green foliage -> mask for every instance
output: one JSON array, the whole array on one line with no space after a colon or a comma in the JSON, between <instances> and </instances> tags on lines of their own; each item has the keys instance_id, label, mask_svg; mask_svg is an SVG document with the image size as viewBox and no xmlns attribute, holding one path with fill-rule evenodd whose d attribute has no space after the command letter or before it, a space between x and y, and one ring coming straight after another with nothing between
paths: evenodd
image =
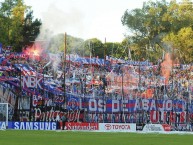
<instances>
[{"instance_id":1,"label":"green foliage","mask_svg":"<svg viewBox=\"0 0 193 145\"><path fill-rule=\"evenodd\" d=\"M96 38L91 38L93 39L89 39L84 42L85 50L86 48L85 54L86 56L90 56L90 55L94 57L104 58L105 53L105 49L104 45L101 41Z\"/></svg>"},{"instance_id":2,"label":"green foliage","mask_svg":"<svg viewBox=\"0 0 193 145\"><path fill-rule=\"evenodd\" d=\"M188 30L193 27L193 9L192 5L186 5L191 0L184 0L180 5L175 1L170 1L169 3L165 0L159 1L149 1L143 4L142 9L135 9L130 11L126 11L122 17L122 24L128 27L132 35L128 37L130 44L130 48L135 58L140 59L144 58L151 60L156 60L161 57L162 51L167 51L166 42L162 41L166 36L165 40L172 41L171 44L178 44L178 48L182 51L184 51L183 57L186 62L190 62L193 60L189 58L193 56L189 54L191 52L190 46L192 46L190 42L193 42L192 37L187 38L189 42L184 42L183 40L178 40L178 43L176 43L176 38L168 38L172 36L178 37L182 30L188 28ZM181 39L183 38L177 37Z\"/></svg>"},{"instance_id":3,"label":"green foliage","mask_svg":"<svg viewBox=\"0 0 193 145\"><path fill-rule=\"evenodd\" d=\"M193 54L192 50L193 42L192 32L193 26L193 9L192 5L188 5L192 0L183 0L181 4L180 4L175 1L160 0L154 1L149 1L144 3L141 9L137 8L130 11L126 10L121 19L123 25L129 28L129 32L130 36L128 36L120 43L111 43L109 42L103 43L96 38L85 40L68 35L67 38L67 53L72 53L88 57L91 55L94 57L104 58L105 55L121 58L126 60L129 59L140 60L147 59L151 61L154 61L162 57L163 51L171 51L172 46L175 50L175 58L178 58L182 62L193 62ZM35 40L40 32L41 20L36 19L34 20L32 8L24 4L23 0L5 0L0 3L0 42L4 44L13 46L16 51L21 51L21 49ZM64 48L64 34L59 34L54 36L50 39L49 50L54 53L63 52ZM51 30L45 30L45 34L50 34ZM172 44L171 48L168 44ZM46 40L48 38L41 38ZM45 35L46 37L51 35Z\"/></svg>"},{"instance_id":4,"label":"green foliage","mask_svg":"<svg viewBox=\"0 0 193 145\"><path fill-rule=\"evenodd\" d=\"M163 40L164 42L168 42L172 43L174 49L174 53L175 55L181 63L185 63L185 62L189 63L193 62L193 29L191 27L188 27L180 29L181 30L176 34L172 32L167 35Z\"/></svg>"},{"instance_id":5,"label":"green foliage","mask_svg":"<svg viewBox=\"0 0 193 145\"><path fill-rule=\"evenodd\" d=\"M110 42L102 43L99 39L95 38L89 39L84 41L83 39L78 38L68 35L67 36L67 53L77 54L83 57L88 57L92 56L93 57L104 58L104 56L110 56L124 59L128 59L128 44L124 43L116 43ZM53 53L63 52L64 50L64 43L65 41L64 34L59 34L54 36L50 39L49 51Z\"/></svg>"},{"instance_id":6,"label":"green foliage","mask_svg":"<svg viewBox=\"0 0 193 145\"><path fill-rule=\"evenodd\" d=\"M22 45L23 46L29 45L33 40L34 42L40 32L40 28L42 23L41 22L41 21L37 19L33 20L34 19L33 14L33 12L30 8L26 15L24 20L23 25L22 33L21 33L23 38Z\"/></svg>"},{"instance_id":7,"label":"green foliage","mask_svg":"<svg viewBox=\"0 0 193 145\"><path fill-rule=\"evenodd\" d=\"M67 47L66 50L67 48L67 53L72 53L81 55L82 51L82 43L85 41L82 39L78 38L68 35L66 37L67 37L66 40L67 38L66 42ZM65 35L63 34L57 34L59 35L55 35L51 38L49 47L49 51L53 53L63 52L64 50L65 38Z\"/></svg>"},{"instance_id":8,"label":"green foliage","mask_svg":"<svg viewBox=\"0 0 193 145\"><path fill-rule=\"evenodd\" d=\"M10 39L10 34L11 28L10 30L11 24L11 11L14 6L15 6L15 2L16 2L15 0L9 1L10 0L5 0L5 1L1 3L0 12L0 30L1 28L0 35L1 33L0 38L0 42L4 44L5 45L9 45Z\"/></svg>"},{"instance_id":9,"label":"green foliage","mask_svg":"<svg viewBox=\"0 0 193 145\"><path fill-rule=\"evenodd\" d=\"M8 42L12 45L18 50L22 41L23 41L23 38L21 34L22 33L24 18L24 14L27 7L23 4L21 0L18 0L18 1L15 6L16 7L13 7L11 11L12 11L11 14L11 24L9 36L9 41L11 42Z\"/></svg>"},{"instance_id":10,"label":"green foliage","mask_svg":"<svg viewBox=\"0 0 193 145\"><path fill-rule=\"evenodd\" d=\"M22 47L30 44L30 41L34 41L38 34L39 34L39 30L41 25L41 22L38 20L33 21L33 13L30 9L30 7L26 6L23 1L24 0L4 0L4 2L1 2L0 9L0 42L4 44L5 46L9 45L13 46L13 49L17 51L21 51Z\"/></svg>"},{"instance_id":11,"label":"green foliage","mask_svg":"<svg viewBox=\"0 0 193 145\"><path fill-rule=\"evenodd\" d=\"M121 44L119 43L107 42L106 45L106 55L114 57L116 57L120 58L122 56L121 51Z\"/></svg>"}]
</instances>

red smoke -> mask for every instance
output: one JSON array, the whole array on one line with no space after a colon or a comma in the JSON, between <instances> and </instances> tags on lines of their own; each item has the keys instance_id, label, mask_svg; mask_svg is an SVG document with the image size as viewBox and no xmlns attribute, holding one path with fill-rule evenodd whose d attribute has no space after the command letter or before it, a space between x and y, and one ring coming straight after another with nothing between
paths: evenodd
<instances>
[{"instance_id":1,"label":"red smoke","mask_svg":"<svg viewBox=\"0 0 193 145\"><path fill-rule=\"evenodd\" d=\"M165 76L165 84L168 84L169 79L172 67L172 62L171 57L169 53L166 53L165 55L165 59L161 64L161 74L164 78Z\"/></svg>"},{"instance_id":2,"label":"red smoke","mask_svg":"<svg viewBox=\"0 0 193 145\"><path fill-rule=\"evenodd\" d=\"M41 46L41 44L37 43L32 44L34 45L27 47L24 51L23 49L23 53L24 53L29 56L29 58L37 60L39 60L41 55L42 55L43 50Z\"/></svg>"}]
</instances>

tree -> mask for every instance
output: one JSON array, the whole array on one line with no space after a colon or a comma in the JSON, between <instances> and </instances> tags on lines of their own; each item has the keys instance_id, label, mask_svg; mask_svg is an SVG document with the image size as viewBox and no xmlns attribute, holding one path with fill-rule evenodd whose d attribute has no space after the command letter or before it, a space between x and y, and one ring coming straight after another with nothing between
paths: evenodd
<instances>
[{"instance_id":1,"label":"tree","mask_svg":"<svg viewBox=\"0 0 193 145\"><path fill-rule=\"evenodd\" d=\"M130 30L135 31L134 35L132 37L132 42L137 44L138 49L140 49L137 54L142 54L146 53L146 49L148 49L148 51L153 49L156 53L161 46L160 43L162 38L162 34L166 33L171 30L169 29L170 23L162 20L163 15L164 15L167 10L168 4L165 0L161 0L163 1L157 1L155 2L149 1L143 5L142 9L135 9L130 12L126 11L122 18L122 22L124 26L125 24L129 29ZM134 26L133 23L133 18L134 20ZM156 55L154 55L158 57L160 56Z\"/></svg>"},{"instance_id":2,"label":"tree","mask_svg":"<svg viewBox=\"0 0 193 145\"><path fill-rule=\"evenodd\" d=\"M22 46L24 46L29 45L32 41L36 41L35 40L39 34L40 33L40 29L41 25L42 25L41 20L37 19L37 17L34 21L33 12L32 10L29 10L27 13L23 23L22 36L23 37Z\"/></svg>"},{"instance_id":3,"label":"tree","mask_svg":"<svg viewBox=\"0 0 193 145\"><path fill-rule=\"evenodd\" d=\"M167 9L166 13L164 13L162 20L170 23L170 32L178 33L178 31L182 28L186 27L193 26L193 17L192 12L193 14L193 9L192 5L190 5L186 4L191 2L191 0L183 0L181 4L176 3L176 1L171 1Z\"/></svg>"},{"instance_id":4,"label":"tree","mask_svg":"<svg viewBox=\"0 0 193 145\"><path fill-rule=\"evenodd\" d=\"M35 39L39 33L40 28L41 24L41 21L37 20L33 21L33 11L30 10L30 7L25 5L23 1L24 0L6 0L3 2L1 2L0 9L0 30L1 28L0 35L0 42L4 44L6 47L6 45L10 45L17 51L21 51L22 47L29 44L31 40L32 41L35 40Z\"/></svg>"},{"instance_id":5,"label":"tree","mask_svg":"<svg viewBox=\"0 0 193 145\"><path fill-rule=\"evenodd\" d=\"M86 56L89 56L90 54L94 57L104 58L104 46L102 42L96 38L91 38L93 39L89 39L84 42L85 46L84 44L86 50L85 53Z\"/></svg>"},{"instance_id":6,"label":"tree","mask_svg":"<svg viewBox=\"0 0 193 145\"><path fill-rule=\"evenodd\" d=\"M191 5L186 5L187 2L190 2L190 0L185 0L181 3L183 4L178 4L175 0L170 2L171 3L166 2L166 0L161 0L163 1L159 1L153 2L154 1L149 1L143 5L142 9L136 9L129 11L125 11L124 15L122 17L122 24L128 27L130 32L133 34L129 37L132 39L132 44L130 44L132 51L135 51L135 54L140 58L145 56L146 59L155 60L161 57L161 53L162 51L166 51L165 45L166 44L162 41L164 37L173 32L175 36L182 28L192 27L193 23L193 18L192 12L193 14L193 9ZM155 55L148 55L152 53Z\"/></svg>"},{"instance_id":7,"label":"tree","mask_svg":"<svg viewBox=\"0 0 193 145\"><path fill-rule=\"evenodd\" d=\"M111 42L107 42L106 45L106 54L107 56L111 56L117 58L119 58L127 60L128 58L128 44L123 41L122 43L118 43L118 42L115 43Z\"/></svg>"},{"instance_id":8,"label":"tree","mask_svg":"<svg viewBox=\"0 0 193 145\"><path fill-rule=\"evenodd\" d=\"M190 27L186 27L188 28L184 28L180 29L176 35L174 32L172 32L165 37L164 38L163 40L166 44L167 42L172 43L173 49L174 49L174 53L175 57L177 57L180 61L182 63L189 63L193 62L193 29Z\"/></svg>"},{"instance_id":9,"label":"tree","mask_svg":"<svg viewBox=\"0 0 193 145\"><path fill-rule=\"evenodd\" d=\"M82 49L83 45L82 45L84 41L83 39L78 38L68 35L66 36L67 42L66 41L67 45L67 53L72 53L76 54L81 55L83 50ZM49 51L53 53L62 52L64 51L64 43L65 39L64 36L65 38L64 34L59 34L52 36L52 38L50 40Z\"/></svg>"},{"instance_id":10,"label":"tree","mask_svg":"<svg viewBox=\"0 0 193 145\"><path fill-rule=\"evenodd\" d=\"M22 0L18 0L16 3L16 5L12 8L11 13L11 24L9 36L11 37L9 37L10 42L9 43L16 49L14 50L19 50L19 47L21 51L21 44L23 40L22 32L23 30L24 15L27 8L27 6L23 4Z\"/></svg>"},{"instance_id":11,"label":"tree","mask_svg":"<svg viewBox=\"0 0 193 145\"><path fill-rule=\"evenodd\" d=\"M12 27L11 22L11 17L12 9L16 4L16 0L6 0L3 2L1 2L0 13L0 29L1 27L0 35L1 33L0 38L0 42L4 44L5 45L10 45L10 39L11 25Z\"/></svg>"}]
</instances>

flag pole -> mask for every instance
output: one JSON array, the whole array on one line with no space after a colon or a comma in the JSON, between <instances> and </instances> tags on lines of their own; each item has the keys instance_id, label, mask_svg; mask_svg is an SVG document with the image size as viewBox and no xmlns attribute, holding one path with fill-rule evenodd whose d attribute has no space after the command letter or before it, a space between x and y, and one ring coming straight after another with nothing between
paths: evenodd
<instances>
[{"instance_id":1,"label":"flag pole","mask_svg":"<svg viewBox=\"0 0 193 145\"><path fill-rule=\"evenodd\" d=\"M66 40L66 33L65 31L64 38L64 54L63 67L64 80L63 80L64 82L63 86L64 92L64 109L66 109L66 87L65 83L66 79L65 75L66 73L66 43L67 45Z\"/></svg>"}]
</instances>

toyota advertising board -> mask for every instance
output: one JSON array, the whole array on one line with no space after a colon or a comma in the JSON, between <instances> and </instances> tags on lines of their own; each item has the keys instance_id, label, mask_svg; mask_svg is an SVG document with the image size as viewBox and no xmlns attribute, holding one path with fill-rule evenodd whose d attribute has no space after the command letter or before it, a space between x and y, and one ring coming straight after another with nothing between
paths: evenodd
<instances>
[{"instance_id":1,"label":"toyota advertising board","mask_svg":"<svg viewBox=\"0 0 193 145\"><path fill-rule=\"evenodd\" d=\"M99 131L108 132L135 132L136 130L136 124L122 123L99 123Z\"/></svg>"}]
</instances>

